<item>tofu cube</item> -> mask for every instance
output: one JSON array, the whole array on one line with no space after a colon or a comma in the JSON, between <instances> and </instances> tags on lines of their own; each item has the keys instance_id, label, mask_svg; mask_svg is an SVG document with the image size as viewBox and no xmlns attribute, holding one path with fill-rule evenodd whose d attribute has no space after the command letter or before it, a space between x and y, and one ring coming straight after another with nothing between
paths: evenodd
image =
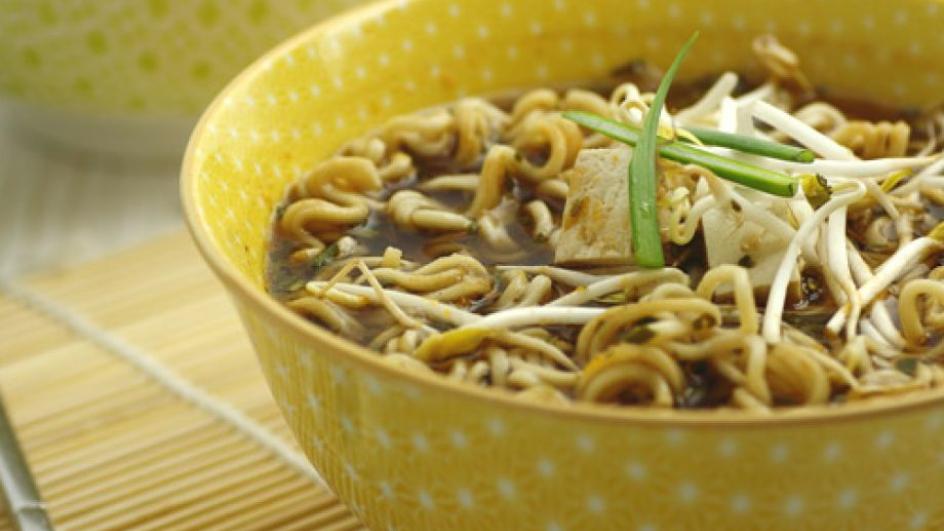
<instances>
[{"instance_id":1,"label":"tofu cube","mask_svg":"<svg viewBox=\"0 0 944 531\"><path fill-rule=\"evenodd\" d=\"M702 227L705 243L708 266L712 268L724 264L738 264L746 268L755 291L764 294L769 290L790 240L771 233L755 222L742 219L732 208L715 208L705 213L702 219ZM786 216L787 208L784 202L761 193L741 188L737 191L751 202L781 218ZM798 293L800 277L798 271L794 271L791 281L791 295ZM722 287L718 293L730 292L730 287Z\"/></svg>"},{"instance_id":2,"label":"tofu cube","mask_svg":"<svg viewBox=\"0 0 944 531\"><path fill-rule=\"evenodd\" d=\"M574 166L565 176L569 186L555 258L555 263L571 265L623 265L632 263L632 248L628 201L627 174L632 152L630 147L621 146L616 148L584 149L579 153Z\"/></svg>"}]
</instances>

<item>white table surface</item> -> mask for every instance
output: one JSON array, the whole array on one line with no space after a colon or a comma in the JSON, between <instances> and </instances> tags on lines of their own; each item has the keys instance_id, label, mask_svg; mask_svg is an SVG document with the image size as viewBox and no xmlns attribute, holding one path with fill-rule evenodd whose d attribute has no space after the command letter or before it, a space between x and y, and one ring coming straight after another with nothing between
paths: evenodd
<instances>
[{"instance_id":1,"label":"white table surface","mask_svg":"<svg viewBox=\"0 0 944 531\"><path fill-rule=\"evenodd\" d=\"M44 144L15 129L0 107L0 278L9 278L81 262L183 227L177 189L179 160L150 161L122 160L102 155L72 152Z\"/></svg>"}]
</instances>

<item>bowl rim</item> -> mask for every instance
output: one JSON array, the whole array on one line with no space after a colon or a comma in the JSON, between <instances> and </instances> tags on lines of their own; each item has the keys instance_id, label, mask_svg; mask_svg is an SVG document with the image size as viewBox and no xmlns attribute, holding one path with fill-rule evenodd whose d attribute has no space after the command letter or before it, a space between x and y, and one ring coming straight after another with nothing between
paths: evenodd
<instances>
[{"instance_id":1,"label":"bowl rim","mask_svg":"<svg viewBox=\"0 0 944 531\"><path fill-rule=\"evenodd\" d=\"M544 403L518 399L509 393L453 382L439 375L403 370L382 362L377 353L361 345L332 333L301 317L249 282L213 242L208 225L198 212L195 175L196 155L208 127L229 95L245 87L271 62L300 45L408 4L436 4L435 0L383 0L371 4L359 6L316 24L283 41L258 58L227 84L202 114L189 138L180 173L180 192L186 224L200 254L226 287L253 311L283 323L315 346L322 346L318 353L355 366L372 374L422 388L528 413L582 422L601 422L614 425L655 425L667 428L714 428L728 426L743 428L773 428L804 424L817 425L897 414L944 405L944 388L913 392L901 396L883 397L838 405L801 406L769 413L726 409L686 410L612 406L574 401L568 404Z\"/></svg>"}]
</instances>

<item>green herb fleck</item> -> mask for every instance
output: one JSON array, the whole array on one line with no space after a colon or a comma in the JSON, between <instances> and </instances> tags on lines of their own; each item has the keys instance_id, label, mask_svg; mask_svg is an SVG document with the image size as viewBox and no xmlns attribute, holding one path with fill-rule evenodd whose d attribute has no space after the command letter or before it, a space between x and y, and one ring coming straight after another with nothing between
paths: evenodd
<instances>
[{"instance_id":1,"label":"green herb fleck","mask_svg":"<svg viewBox=\"0 0 944 531\"><path fill-rule=\"evenodd\" d=\"M625 332L621 337L622 341L635 344L644 344L656 336L655 332L647 325L636 325Z\"/></svg>"},{"instance_id":2,"label":"green herb fleck","mask_svg":"<svg viewBox=\"0 0 944 531\"><path fill-rule=\"evenodd\" d=\"M275 220L279 221L283 218L284 214L288 207L288 204L281 204L276 207L274 212Z\"/></svg>"},{"instance_id":3,"label":"green herb fleck","mask_svg":"<svg viewBox=\"0 0 944 531\"><path fill-rule=\"evenodd\" d=\"M328 246L320 253L313 258L311 262L311 268L316 272L336 259L339 253L339 249L337 243L333 243Z\"/></svg>"},{"instance_id":4,"label":"green herb fleck","mask_svg":"<svg viewBox=\"0 0 944 531\"><path fill-rule=\"evenodd\" d=\"M912 377L916 376L917 369L919 362L918 358L914 357L904 357L896 360L894 364L897 370Z\"/></svg>"}]
</instances>

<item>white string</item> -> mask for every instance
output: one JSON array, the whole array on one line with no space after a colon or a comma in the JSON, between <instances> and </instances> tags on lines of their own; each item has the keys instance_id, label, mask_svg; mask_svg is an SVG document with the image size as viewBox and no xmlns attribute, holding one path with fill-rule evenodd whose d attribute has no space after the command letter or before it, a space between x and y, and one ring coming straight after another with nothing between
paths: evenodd
<instances>
[{"instance_id":1,"label":"white string","mask_svg":"<svg viewBox=\"0 0 944 531\"><path fill-rule=\"evenodd\" d=\"M149 356L139 348L95 325L77 313L34 290L12 280L0 278L0 290L12 298L48 316L62 324L78 335L90 341L134 366L180 398L230 424L237 430L273 453L284 462L318 486L330 490L305 457L238 409L195 386L159 362Z\"/></svg>"}]
</instances>

